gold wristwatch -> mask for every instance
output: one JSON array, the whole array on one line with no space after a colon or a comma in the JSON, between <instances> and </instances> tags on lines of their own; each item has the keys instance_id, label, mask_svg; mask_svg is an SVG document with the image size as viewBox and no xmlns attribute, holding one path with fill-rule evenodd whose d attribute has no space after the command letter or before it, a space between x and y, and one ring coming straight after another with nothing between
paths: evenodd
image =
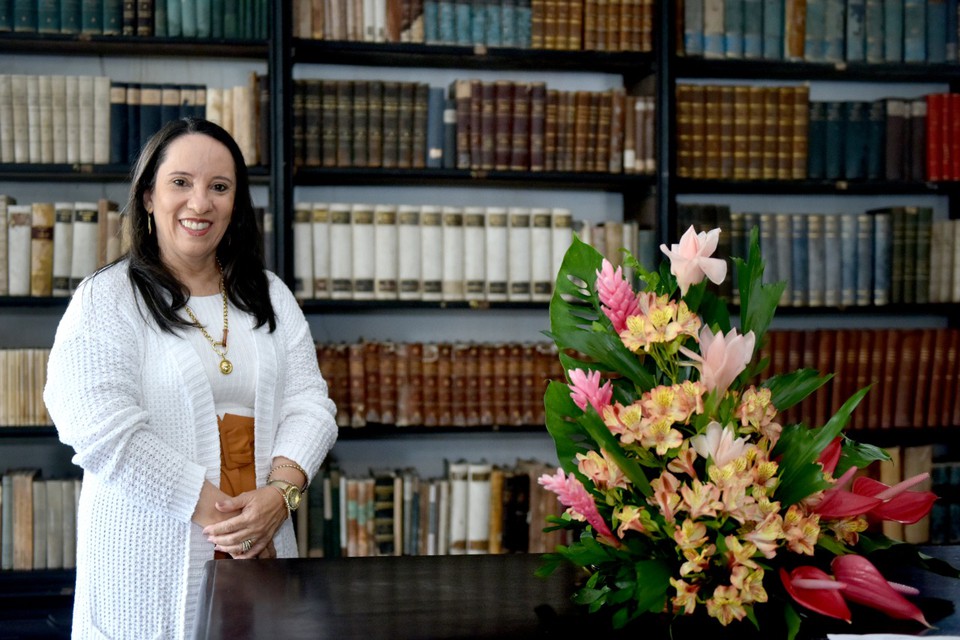
<instances>
[{"instance_id":1,"label":"gold wristwatch","mask_svg":"<svg viewBox=\"0 0 960 640\"><path fill-rule=\"evenodd\" d=\"M274 480L267 483L268 485L273 486L278 489L283 497L288 510L292 512L297 510L301 502L302 496L300 488L293 484L280 480Z\"/></svg>"}]
</instances>

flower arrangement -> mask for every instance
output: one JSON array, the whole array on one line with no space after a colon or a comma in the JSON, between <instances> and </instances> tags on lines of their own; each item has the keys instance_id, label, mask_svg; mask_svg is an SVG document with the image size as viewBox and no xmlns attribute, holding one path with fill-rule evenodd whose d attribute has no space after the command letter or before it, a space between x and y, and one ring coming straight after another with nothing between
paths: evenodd
<instances>
[{"instance_id":1,"label":"flower arrangement","mask_svg":"<svg viewBox=\"0 0 960 640\"><path fill-rule=\"evenodd\" d=\"M538 480L568 508L562 517L550 517L551 527L572 530L572 542L547 555L540 573L546 576L564 561L586 569L587 579L574 598L593 612L607 611L615 628L648 614L674 621L696 614L725 626L744 622L780 625L777 637L795 638L803 622L820 617L851 621L849 602L877 609L892 617L927 625L923 613L908 597L917 590L888 582L868 556L897 548L925 568L957 577L952 567L867 529L872 522L888 519L912 524L928 513L936 497L932 492L910 490L925 474L890 487L856 472L874 461L888 459L883 449L849 440L842 430L868 389L856 391L824 425L780 424L777 416L824 385L832 377L808 368L773 377L751 386L768 363L754 361L786 284L762 284L763 264L754 229L746 259L733 258L740 292L740 331L733 327L726 304L709 290L707 280L719 285L727 275L727 262L714 256L720 229L697 233L691 226L676 245L660 247L667 258L656 272L646 272L628 252L623 262L637 271L646 288L639 292L593 248L575 238L562 263L550 308L551 336L558 346L569 383L552 381L544 395L548 430L555 442L561 469Z\"/></svg>"}]
</instances>

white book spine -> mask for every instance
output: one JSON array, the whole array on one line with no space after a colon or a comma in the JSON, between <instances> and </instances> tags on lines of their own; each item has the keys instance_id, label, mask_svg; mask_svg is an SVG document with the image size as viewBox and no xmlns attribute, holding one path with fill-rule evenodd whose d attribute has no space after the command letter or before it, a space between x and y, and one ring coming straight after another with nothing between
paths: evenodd
<instances>
[{"instance_id":1,"label":"white book spine","mask_svg":"<svg viewBox=\"0 0 960 640\"><path fill-rule=\"evenodd\" d=\"M294 214L292 226L293 232L294 260L294 295L301 300L314 298L313 249L312 208L311 204L302 202L294 204Z\"/></svg>"},{"instance_id":2,"label":"white book spine","mask_svg":"<svg viewBox=\"0 0 960 640\"><path fill-rule=\"evenodd\" d=\"M531 259L531 219L530 210L526 208L510 208L508 212L508 223L509 227L508 236L507 260L508 266L508 300L513 301L531 301L532 264Z\"/></svg>"},{"instance_id":3,"label":"white book spine","mask_svg":"<svg viewBox=\"0 0 960 640\"><path fill-rule=\"evenodd\" d=\"M463 210L458 207L443 207L443 236L442 240L443 252L443 300L456 301L464 300L464 244Z\"/></svg>"},{"instance_id":4,"label":"white book spine","mask_svg":"<svg viewBox=\"0 0 960 640\"><path fill-rule=\"evenodd\" d=\"M439 207L431 206L422 206L420 214L421 238L421 287L423 300L442 300L443 264L443 243L442 212Z\"/></svg>"},{"instance_id":5,"label":"white book spine","mask_svg":"<svg viewBox=\"0 0 960 640\"><path fill-rule=\"evenodd\" d=\"M40 153L40 163L51 164L54 156L53 135L52 90L51 75L40 75L38 79L38 106Z\"/></svg>"},{"instance_id":6,"label":"white book spine","mask_svg":"<svg viewBox=\"0 0 960 640\"><path fill-rule=\"evenodd\" d=\"M552 219L551 242L551 271L554 275L558 273L565 254L569 248L573 240L573 221L571 211L561 208L554 208L551 212ZM584 239L586 243L590 239Z\"/></svg>"},{"instance_id":7,"label":"white book spine","mask_svg":"<svg viewBox=\"0 0 960 640\"><path fill-rule=\"evenodd\" d=\"M93 145L93 163L98 164L108 164L110 160L110 139L111 135L110 112L110 77L96 76L94 80L93 110L94 114Z\"/></svg>"},{"instance_id":8,"label":"white book spine","mask_svg":"<svg viewBox=\"0 0 960 640\"><path fill-rule=\"evenodd\" d=\"M428 503L427 507L429 520L428 521L426 548L426 555L433 556L437 555L438 511L437 513L438 499L438 487L436 481L431 480L428 486Z\"/></svg>"},{"instance_id":9,"label":"white book spine","mask_svg":"<svg viewBox=\"0 0 960 640\"><path fill-rule=\"evenodd\" d=\"M40 122L40 109L39 104L40 98L39 79L39 75L29 75L26 77L27 99L28 157L30 163L40 163L42 159L41 149Z\"/></svg>"},{"instance_id":10,"label":"white book spine","mask_svg":"<svg viewBox=\"0 0 960 640\"><path fill-rule=\"evenodd\" d=\"M385 42L386 40L387 2L391 0L374 0L375 20L375 42Z\"/></svg>"},{"instance_id":11,"label":"white book spine","mask_svg":"<svg viewBox=\"0 0 960 640\"><path fill-rule=\"evenodd\" d=\"M314 290L314 297L320 299L328 299L331 295L330 260L330 212L328 203L315 202L312 206L312 243Z\"/></svg>"},{"instance_id":12,"label":"white book spine","mask_svg":"<svg viewBox=\"0 0 960 640\"><path fill-rule=\"evenodd\" d=\"M73 228L73 246L71 258L71 290L75 290L82 280L91 274L96 270L98 262L98 205L94 202L76 202L75 206Z\"/></svg>"},{"instance_id":13,"label":"white book spine","mask_svg":"<svg viewBox=\"0 0 960 640\"><path fill-rule=\"evenodd\" d=\"M446 479L439 479L438 516L437 550L439 555L448 555L450 547L449 542L450 506L450 482Z\"/></svg>"},{"instance_id":14,"label":"white book spine","mask_svg":"<svg viewBox=\"0 0 960 640\"><path fill-rule=\"evenodd\" d=\"M486 211L485 246L486 288L486 299L492 301L505 301L508 297L508 269L507 252L509 231L508 224L508 215L506 209L497 207L489 207Z\"/></svg>"},{"instance_id":15,"label":"white book spine","mask_svg":"<svg viewBox=\"0 0 960 640\"><path fill-rule=\"evenodd\" d=\"M66 142L66 163L75 164L80 162L80 119L79 96L79 78L75 76L66 76L65 81L65 120Z\"/></svg>"},{"instance_id":16,"label":"white book spine","mask_svg":"<svg viewBox=\"0 0 960 640\"><path fill-rule=\"evenodd\" d=\"M362 30L362 40L365 42L376 42L376 17L375 0L363 0L362 11L362 20L360 21Z\"/></svg>"},{"instance_id":17,"label":"white book spine","mask_svg":"<svg viewBox=\"0 0 960 640\"><path fill-rule=\"evenodd\" d=\"M8 262L9 296L30 296L32 210L31 205L9 205L8 210Z\"/></svg>"},{"instance_id":18,"label":"white book spine","mask_svg":"<svg viewBox=\"0 0 960 640\"><path fill-rule=\"evenodd\" d=\"M399 299L420 300L422 295L421 280L421 245L420 214L419 207L408 205L399 205L398 210L398 263Z\"/></svg>"},{"instance_id":19,"label":"white book spine","mask_svg":"<svg viewBox=\"0 0 960 640\"><path fill-rule=\"evenodd\" d=\"M354 293L354 299L374 299L375 261L373 254L375 243L374 214L374 206L365 204L354 204L351 209L352 237L353 248L352 253L352 269Z\"/></svg>"},{"instance_id":20,"label":"white book spine","mask_svg":"<svg viewBox=\"0 0 960 640\"><path fill-rule=\"evenodd\" d=\"M106 252L105 256L107 264L111 263L120 257L121 249L121 220L120 211L112 201L106 212L107 222Z\"/></svg>"},{"instance_id":21,"label":"white book spine","mask_svg":"<svg viewBox=\"0 0 960 640\"><path fill-rule=\"evenodd\" d=\"M62 75L51 76L52 123L53 162L59 164L67 163L67 130L66 101L66 77Z\"/></svg>"},{"instance_id":22,"label":"white book spine","mask_svg":"<svg viewBox=\"0 0 960 640\"><path fill-rule=\"evenodd\" d=\"M375 250L373 258L375 262L375 298L380 299L396 299L398 295L398 240L397 207L392 205L378 205L374 211L375 228L374 233Z\"/></svg>"},{"instance_id":23,"label":"white book spine","mask_svg":"<svg viewBox=\"0 0 960 640\"><path fill-rule=\"evenodd\" d=\"M552 269L551 251L552 245L552 217L549 209L543 208L531 209L530 255L531 269L531 299L540 302L549 301L552 295L554 276Z\"/></svg>"},{"instance_id":24,"label":"white book spine","mask_svg":"<svg viewBox=\"0 0 960 640\"><path fill-rule=\"evenodd\" d=\"M0 162L7 163L14 163L14 131L13 110L12 77L8 74L0 74Z\"/></svg>"},{"instance_id":25,"label":"white book spine","mask_svg":"<svg viewBox=\"0 0 960 640\"><path fill-rule=\"evenodd\" d=\"M14 154L13 162L24 164L30 162L29 147L29 132L27 108L27 75L12 75L11 80L11 92Z\"/></svg>"},{"instance_id":26,"label":"white book spine","mask_svg":"<svg viewBox=\"0 0 960 640\"><path fill-rule=\"evenodd\" d=\"M489 463L468 464L467 530L467 554L484 554L489 552L489 536L491 489L491 474L492 468Z\"/></svg>"},{"instance_id":27,"label":"white book spine","mask_svg":"<svg viewBox=\"0 0 960 640\"><path fill-rule=\"evenodd\" d=\"M223 127L223 89L216 87L208 87L206 91L205 112L206 118L210 121Z\"/></svg>"},{"instance_id":28,"label":"white book spine","mask_svg":"<svg viewBox=\"0 0 960 640\"><path fill-rule=\"evenodd\" d=\"M71 290L70 283L72 259L74 203L70 202L56 202L55 207L53 273L53 296L68 296Z\"/></svg>"},{"instance_id":29,"label":"white book spine","mask_svg":"<svg viewBox=\"0 0 960 640\"><path fill-rule=\"evenodd\" d=\"M463 258L464 280L464 297L468 300L483 300L485 296L485 215L483 207L465 207L464 212L464 235Z\"/></svg>"},{"instance_id":30,"label":"white book spine","mask_svg":"<svg viewBox=\"0 0 960 640\"><path fill-rule=\"evenodd\" d=\"M450 486L449 550L450 555L465 555L467 551L467 544L468 484L468 465L465 461L449 464L448 475Z\"/></svg>"},{"instance_id":31,"label":"white book spine","mask_svg":"<svg viewBox=\"0 0 960 640\"><path fill-rule=\"evenodd\" d=\"M8 214L7 207L16 202L8 196L0 195L0 296L4 296L9 295L9 291L8 270L9 266L8 249Z\"/></svg>"},{"instance_id":32,"label":"white book spine","mask_svg":"<svg viewBox=\"0 0 960 640\"><path fill-rule=\"evenodd\" d=\"M94 162L95 154L94 146L95 126L95 81L93 76L79 76L78 81L79 125L79 163L90 164Z\"/></svg>"},{"instance_id":33,"label":"white book spine","mask_svg":"<svg viewBox=\"0 0 960 640\"><path fill-rule=\"evenodd\" d=\"M334 203L330 205L330 261L331 297L335 299L353 299L352 263L352 236L350 208L349 204Z\"/></svg>"}]
</instances>

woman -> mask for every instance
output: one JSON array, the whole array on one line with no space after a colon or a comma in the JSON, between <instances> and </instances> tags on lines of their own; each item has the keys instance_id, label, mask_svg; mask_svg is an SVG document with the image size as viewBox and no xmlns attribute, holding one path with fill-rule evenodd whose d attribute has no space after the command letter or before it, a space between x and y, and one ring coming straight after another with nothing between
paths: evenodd
<instances>
[{"instance_id":1,"label":"woman","mask_svg":"<svg viewBox=\"0 0 960 640\"><path fill-rule=\"evenodd\" d=\"M44 398L62 441L75 449L74 462L85 470L78 514L77 579L73 626L74 638L180 638L191 635L203 564L216 555L244 559L296 555L290 511L336 440L335 408L319 369L308 325L286 285L264 269L262 242L250 197L247 171L237 144L222 127L189 117L169 123L147 143L137 164L126 209L130 246L128 255L86 280L77 290L59 326L51 354Z\"/></svg>"}]
</instances>

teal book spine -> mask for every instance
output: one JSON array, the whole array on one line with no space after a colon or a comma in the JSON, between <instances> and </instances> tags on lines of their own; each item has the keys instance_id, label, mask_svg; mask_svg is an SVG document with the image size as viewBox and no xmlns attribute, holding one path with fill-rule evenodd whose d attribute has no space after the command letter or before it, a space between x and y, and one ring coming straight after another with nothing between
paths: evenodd
<instances>
[{"instance_id":1,"label":"teal book spine","mask_svg":"<svg viewBox=\"0 0 960 640\"><path fill-rule=\"evenodd\" d=\"M811 62L821 62L825 60L826 4L827 0L807 0L804 40L804 60Z\"/></svg>"},{"instance_id":2,"label":"teal book spine","mask_svg":"<svg viewBox=\"0 0 960 640\"><path fill-rule=\"evenodd\" d=\"M227 0L212 0L210 17L211 27L211 37L215 39L219 39L224 37L224 16L226 8L226 4Z\"/></svg>"},{"instance_id":3,"label":"teal book spine","mask_svg":"<svg viewBox=\"0 0 960 640\"><path fill-rule=\"evenodd\" d=\"M167 24L167 37L176 38L182 37L182 17L181 0L158 0L166 5Z\"/></svg>"},{"instance_id":4,"label":"teal book spine","mask_svg":"<svg viewBox=\"0 0 960 640\"><path fill-rule=\"evenodd\" d=\"M927 14L925 0L903 0L904 7L903 12L903 62L926 62L926 18Z\"/></svg>"},{"instance_id":5,"label":"teal book spine","mask_svg":"<svg viewBox=\"0 0 960 640\"><path fill-rule=\"evenodd\" d=\"M863 179L866 174L867 114L866 103L859 101L847 101L845 105L844 136L844 154L843 177L847 180L856 180Z\"/></svg>"},{"instance_id":6,"label":"teal book spine","mask_svg":"<svg viewBox=\"0 0 960 640\"><path fill-rule=\"evenodd\" d=\"M865 62L865 8L866 0L848 0L846 15L846 62Z\"/></svg>"},{"instance_id":7,"label":"teal book spine","mask_svg":"<svg viewBox=\"0 0 960 640\"><path fill-rule=\"evenodd\" d=\"M880 63L885 61L884 46L884 11L883 0L866 0L865 9L865 60L869 63Z\"/></svg>"},{"instance_id":8,"label":"teal book spine","mask_svg":"<svg viewBox=\"0 0 960 640\"><path fill-rule=\"evenodd\" d=\"M889 62L903 62L904 28L904 0L884 0L883 4L884 8L883 26L884 38L884 61Z\"/></svg>"},{"instance_id":9,"label":"teal book spine","mask_svg":"<svg viewBox=\"0 0 960 640\"><path fill-rule=\"evenodd\" d=\"M957 45L960 40L960 1L956 0L947 0L946 39L945 48L946 58L947 62L954 63L960 61L960 46Z\"/></svg>"},{"instance_id":10,"label":"teal book spine","mask_svg":"<svg viewBox=\"0 0 960 640\"><path fill-rule=\"evenodd\" d=\"M872 303L876 306L882 306L890 303L890 298L892 239L891 234L891 214L888 208L873 211L874 242L873 253L874 258L873 271L873 279L874 287Z\"/></svg>"},{"instance_id":11,"label":"teal book spine","mask_svg":"<svg viewBox=\"0 0 960 640\"><path fill-rule=\"evenodd\" d=\"M821 101L811 101L809 105L808 136L808 178L812 180L820 180L825 178L826 174L825 166L827 149L826 126L826 104Z\"/></svg>"},{"instance_id":12,"label":"teal book spine","mask_svg":"<svg viewBox=\"0 0 960 640\"><path fill-rule=\"evenodd\" d=\"M70 34L75 34L80 33L81 27L81 0L60 0L60 27L61 33Z\"/></svg>"},{"instance_id":13,"label":"teal book spine","mask_svg":"<svg viewBox=\"0 0 960 640\"><path fill-rule=\"evenodd\" d=\"M196 4L196 37L206 39L212 37L212 0L193 0Z\"/></svg>"},{"instance_id":14,"label":"teal book spine","mask_svg":"<svg viewBox=\"0 0 960 640\"><path fill-rule=\"evenodd\" d=\"M470 2L467 0L456 0L455 8L454 21L455 42L459 45L468 45L473 44L472 39L471 17L472 9Z\"/></svg>"},{"instance_id":15,"label":"teal book spine","mask_svg":"<svg viewBox=\"0 0 960 640\"><path fill-rule=\"evenodd\" d=\"M885 150L886 110L885 101L881 99L869 103L867 123L866 170L866 178L872 180L882 180L885 172L884 159Z\"/></svg>"},{"instance_id":16,"label":"teal book spine","mask_svg":"<svg viewBox=\"0 0 960 640\"><path fill-rule=\"evenodd\" d=\"M454 0L439 0L438 5L438 24L439 42L443 44L452 44L456 42L456 6Z\"/></svg>"},{"instance_id":17,"label":"teal book spine","mask_svg":"<svg viewBox=\"0 0 960 640\"><path fill-rule=\"evenodd\" d=\"M923 182L926 178L927 130L927 100L922 97L908 102L909 111L908 115L909 129L908 146L904 156L912 161L904 165L904 178L919 182Z\"/></svg>"},{"instance_id":18,"label":"teal book spine","mask_svg":"<svg viewBox=\"0 0 960 640\"><path fill-rule=\"evenodd\" d=\"M857 234L857 217L852 214L840 214L841 274L840 306L854 306L856 299L857 267L858 263L857 254L858 239Z\"/></svg>"},{"instance_id":19,"label":"teal book spine","mask_svg":"<svg viewBox=\"0 0 960 640\"><path fill-rule=\"evenodd\" d=\"M516 47L518 43L515 30L516 14L516 0L501 0L500 13L500 17L501 45L505 47Z\"/></svg>"},{"instance_id":20,"label":"teal book spine","mask_svg":"<svg viewBox=\"0 0 960 640\"><path fill-rule=\"evenodd\" d=\"M223 22L223 37L229 39L236 39L240 35L239 30L240 26L238 22L239 15L238 6L239 3L235 1L226 1Z\"/></svg>"},{"instance_id":21,"label":"teal book spine","mask_svg":"<svg viewBox=\"0 0 960 640\"><path fill-rule=\"evenodd\" d=\"M486 3L486 44L489 46L502 46L502 30L501 32L502 15L500 2L495 2L491 1Z\"/></svg>"},{"instance_id":22,"label":"teal book spine","mask_svg":"<svg viewBox=\"0 0 960 640\"><path fill-rule=\"evenodd\" d=\"M757 59L763 57L763 31L765 4L763 0L743 0L743 57L749 59Z\"/></svg>"},{"instance_id":23,"label":"teal book spine","mask_svg":"<svg viewBox=\"0 0 960 640\"><path fill-rule=\"evenodd\" d=\"M102 0L81 0L81 32L88 34L102 34L103 6Z\"/></svg>"},{"instance_id":24,"label":"teal book spine","mask_svg":"<svg viewBox=\"0 0 960 640\"><path fill-rule=\"evenodd\" d=\"M783 60L784 9L784 0L769 0L764 3L763 20L763 58L773 60Z\"/></svg>"},{"instance_id":25,"label":"teal book spine","mask_svg":"<svg viewBox=\"0 0 960 640\"><path fill-rule=\"evenodd\" d=\"M871 304L873 297L873 257L874 237L873 225L874 217L866 213L857 215L857 273L856 306L867 306Z\"/></svg>"},{"instance_id":26,"label":"teal book spine","mask_svg":"<svg viewBox=\"0 0 960 640\"><path fill-rule=\"evenodd\" d=\"M103 13L102 22L102 33L105 35L121 35L123 23L123 4L122 0L102 0L102 9Z\"/></svg>"},{"instance_id":27,"label":"teal book spine","mask_svg":"<svg viewBox=\"0 0 960 640\"><path fill-rule=\"evenodd\" d=\"M424 44L435 44L439 43L438 9L438 0L424 0L422 7L422 14L424 37Z\"/></svg>"},{"instance_id":28,"label":"teal book spine","mask_svg":"<svg viewBox=\"0 0 960 640\"><path fill-rule=\"evenodd\" d=\"M38 6L36 0L14 0L12 10L12 15L15 32L37 32L38 26ZM95 2L95 0L86 0L86 3Z\"/></svg>"},{"instance_id":29,"label":"teal book spine","mask_svg":"<svg viewBox=\"0 0 960 640\"><path fill-rule=\"evenodd\" d=\"M703 20L704 0L685 0L683 7L684 14L683 33L684 53L689 56L699 56L703 55L704 45Z\"/></svg>"},{"instance_id":30,"label":"teal book spine","mask_svg":"<svg viewBox=\"0 0 960 640\"><path fill-rule=\"evenodd\" d=\"M245 39L250 39L255 37L256 31L254 21L254 0L243 0L242 5L242 22L241 37Z\"/></svg>"},{"instance_id":31,"label":"teal book spine","mask_svg":"<svg viewBox=\"0 0 960 640\"><path fill-rule=\"evenodd\" d=\"M515 0L516 4L515 12L514 27L516 35L516 46L520 48L528 49L532 47L532 0Z\"/></svg>"},{"instance_id":32,"label":"teal book spine","mask_svg":"<svg viewBox=\"0 0 960 640\"><path fill-rule=\"evenodd\" d=\"M828 307L837 307L840 303L842 267L841 263L840 214L825 214L823 218L823 235L824 255L823 259L824 269L824 305Z\"/></svg>"},{"instance_id":33,"label":"teal book spine","mask_svg":"<svg viewBox=\"0 0 960 640\"><path fill-rule=\"evenodd\" d=\"M725 47L725 0L704 0L704 57L719 58L724 57Z\"/></svg>"},{"instance_id":34,"label":"teal book spine","mask_svg":"<svg viewBox=\"0 0 960 640\"><path fill-rule=\"evenodd\" d=\"M769 256L763 276L763 284L769 284L774 283L783 278L778 271L778 261L775 257L777 248L776 243L776 225L775 221L776 215L771 213L759 213L757 219L757 225L759 228L759 242L761 254ZM746 232L749 233L749 227Z\"/></svg>"},{"instance_id":35,"label":"teal book spine","mask_svg":"<svg viewBox=\"0 0 960 640\"><path fill-rule=\"evenodd\" d=\"M181 0L180 6L181 10L180 16L181 20L181 35L185 38L196 38L198 34L197 31L197 7L196 0Z\"/></svg>"},{"instance_id":36,"label":"teal book spine","mask_svg":"<svg viewBox=\"0 0 960 640\"><path fill-rule=\"evenodd\" d=\"M744 44L743 37L743 25L744 21L743 0L724 0L724 57L737 59L743 57Z\"/></svg>"},{"instance_id":37,"label":"teal book spine","mask_svg":"<svg viewBox=\"0 0 960 640\"><path fill-rule=\"evenodd\" d=\"M825 0L824 27L824 61L837 63L845 60L845 42L846 38L845 25L845 17L846 7L845 0Z\"/></svg>"},{"instance_id":38,"label":"teal book spine","mask_svg":"<svg viewBox=\"0 0 960 640\"><path fill-rule=\"evenodd\" d=\"M826 277L825 267L826 251L826 240L824 234L824 222L827 215L821 214L804 215L807 219L807 251L808 255L807 264L808 294L807 305L811 307L822 307L825 303Z\"/></svg>"},{"instance_id":39,"label":"teal book spine","mask_svg":"<svg viewBox=\"0 0 960 640\"><path fill-rule=\"evenodd\" d=\"M789 214L791 233L791 257L792 261L790 290L791 294L791 304L795 307L802 307L808 305L810 284L809 273L809 248L808 227L807 223L808 215L800 213Z\"/></svg>"},{"instance_id":40,"label":"teal book spine","mask_svg":"<svg viewBox=\"0 0 960 640\"><path fill-rule=\"evenodd\" d=\"M38 32L43 33L61 33L60 23L61 17L59 4L57 0L39 0L37 17L38 23Z\"/></svg>"},{"instance_id":41,"label":"teal book spine","mask_svg":"<svg viewBox=\"0 0 960 640\"><path fill-rule=\"evenodd\" d=\"M929 207L917 207L916 256L915 280L916 298L917 304L925 304L930 302L929 296L931 272L931 240L933 217L933 210Z\"/></svg>"},{"instance_id":42,"label":"teal book spine","mask_svg":"<svg viewBox=\"0 0 960 640\"><path fill-rule=\"evenodd\" d=\"M471 34L471 42L474 44L485 44L487 24L486 25L487 16L485 2L478 2L473 5L471 13L471 22L470 26ZM426 19L426 6L424 12L424 19Z\"/></svg>"},{"instance_id":43,"label":"teal book spine","mask_svg":"<svg viewBox=\"0 0 960 640\"><path fill-rule=\"evenodd\" d=\"M837 180L842 178L842 160L844 156L844 144L845 140L844 131L845 118L844 113L845 109L843 101L827 101L825 108L825 139L832 143L826 147L824 177L829 180Z\"/></svg>"},{"instance_id":44,"label":"teal book spine","mask_svg":"<svg viewBox=\"0 0 960 640\"><path fill-rule=\"evenodd\" d=\"M160 128L162 123L161 116L161 103L162 85L156 84L140 84L139 129L139 148L143 147L146 143Z\"/></svg>"},{"instance_id":45,"label":"teal book spine","mask_svg":"<svg viewBox=\"0 0 960 640\"><path fill-rule=\"evenodd\" d=\"M166 0L154 0L153 22L154 24L154 36L162 38L168 36L167 9L167 4Z\"/></svg>"},{"instance_id":46,"label":"teal book spine","mask_svg":"<svg viewBox=\"0 0 960 640\"><path fill-rule=\"evenodd\" d=\"M947 24L947 0L927 0L926 62L934 64L946 63Z\"/></svg>"},{"instance_id":47,"label":"teal book spine","mask_svg":"<svg viewBox=\"0 0 960 640\"><path fill-rule=\"evenodd\" d=\"M0 0L0 32L9 32L14 30L13 9L13 0Z\"/></svg>"},{"instance_id":48,"label":"teal book spine","mask_svg":"<svg viewBox=\"0 0 960 640\"><path fill-rule=\"evenodd\" d=\"M442 168L444 164L444 112L445 98L443 89L439 87L430 87L428 93L427 111L426 168Z\"/></svg>"}]
</instances>

